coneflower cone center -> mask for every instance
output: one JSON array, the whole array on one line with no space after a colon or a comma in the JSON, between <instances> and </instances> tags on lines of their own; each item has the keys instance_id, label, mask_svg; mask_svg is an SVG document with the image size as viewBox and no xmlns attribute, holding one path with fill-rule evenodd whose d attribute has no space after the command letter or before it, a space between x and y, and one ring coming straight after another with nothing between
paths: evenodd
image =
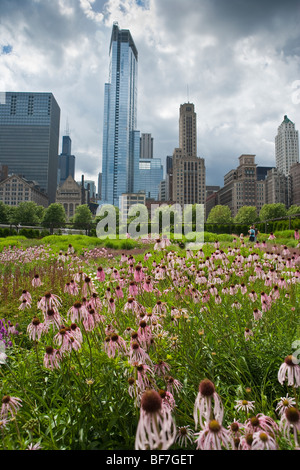
<instances>
[{"instance_id":1,"label":"coneflower cone center","mask_svg":"<svg viewBox=\"0 0 300 470\"><path fill-rule=\"evenodd\" d=\"M141 400L141 406L146 413L156 413L161 410L162 403L162 399L158 392L154 390L148 390L144 392L144 393Z\"/></svg>"},{"instance_id":2,"label":"coneflower cone center","mask_svg":"<svg viewBox=\"0 0 300 470\"><path fill-rule=\"evenodd\" d=\"M200 392L202 396L209 397L213 395L215 391L215 387L213 383L208 379L204 379L204 380L200 382L199 389Z\"/></svg>"}]
</instances>

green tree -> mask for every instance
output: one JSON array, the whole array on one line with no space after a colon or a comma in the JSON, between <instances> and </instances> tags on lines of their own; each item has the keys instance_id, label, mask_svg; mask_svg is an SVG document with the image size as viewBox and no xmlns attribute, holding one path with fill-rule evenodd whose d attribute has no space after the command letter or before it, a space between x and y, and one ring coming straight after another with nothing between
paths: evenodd
<instances>
[{"instance_id":1,"label":"green tree","mask_svg":"<svg viewBox=\"0 0 300 470\"><path fill-rule=\"evenodd\" d=\"M300 206L298 205L294 205L290 206L290 207L287 212L287 215L296 215L300 214Z\"/></svg>"},{"instance_id":2,"label":"green tree","mask_svg":"<svg viewBox=\"0 0 300 470\"><path fill-rule=\"evenodd\" d=\"M21 202L17 207L14 216L14 220L15 224L25 225L30 226L35 226L41 224L41 212L39 206L35 203L31 201L26 202Z\"/></svg>"},{"instance_id":3,"label":"green tree","mask_svg":"<svg viewBox=\"0 0 300 470\"><path fill-rule=\"evenodd\" d=\"M4 201L0 201L0 223L3 224L8 224L9 222L9 216L7 206L2 202Z\"/></svg>"},{"instance_id":4,"label":"green tree","mask_svg":"<svg viewBox=\"0 0 300 470\"><path fill-rule=\"evenodd\" d=\"M227 224L232 223L233 220L231 212L229 206L223 205L216 205L210 211L206 222L209 224L209 223L214 224Z\"/></svg>"},{"instance_id":5,"label":"green tree","mask_svg":"<svg viewBox=\"0 0 300 470\"><path fill-rule=\"evenodd\" d=\"M284 204L280 203L276 203L272 204L265 204L261 209L259 215L259 217L261 221L279 218L283 217L287 215L287 210Z\"/></svg>"},{"instance_id":6,"label":"green tree","mask_svg":"<svg viewBox=\"0 0 300 470\"><path fill-rule=\"evenodd\" d=\"M49 206L45 211L44 216L42 221L42 225L47 228L59 228L65 224L66 222L66 215L64 207L59 203L53 203L49 205Z\"/></svg>"},{"instance_id":7,"label":"green tree","mask_svg":"<svg viewBox=\"0 0 300 470\"><path fill-rule=\"evenodd\" d=\"M235 224L236 223L245 224L251 224L256 223L259 219L257 211L257 208L254 206L244 206L239 209L237 214L234 219Z\"/></svg>"},{"instance_id":8,"label":"green tree","mask_svg":"<svg viewBox=\"0 0 300 470\"><path fill-rule=\"evenodd\" d=\"M87 204L84 204L77 206L73 219L73 223L75 228L80 229L85 229L89 228L89 227L93 221L93 216Z\"/></svg>"}]
</instances>

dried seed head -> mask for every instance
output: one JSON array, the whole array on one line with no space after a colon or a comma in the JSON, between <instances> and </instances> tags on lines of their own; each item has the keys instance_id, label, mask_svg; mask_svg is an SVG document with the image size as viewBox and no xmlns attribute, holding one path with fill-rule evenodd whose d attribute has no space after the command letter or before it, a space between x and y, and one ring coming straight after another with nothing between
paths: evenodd
<instances>
[{"instance_id":1,"label":"dried seed head","mask_svg":"<svg viewBox=\"0 0 300 470\"><path fill-rule=\"evenodd\" d=\"M148 390L143 393L143 395L141 401L141 406L146 413L156 413L161 410L162 404L162 399L160 395L157 391L153 390Z\"/></svg>"},{"instance_id":2,"label":"dried seed head","mask_svg":"<svg viewBox=\"0 0 300 470\"><path fill-rule=\"evenodd\" d=\"M199 391L203 396L208 397L213 396L213 395L215 392L215 387L213 383L208 379L205 379L201 381L199 387Z\"/></svg>"}]
</instances>

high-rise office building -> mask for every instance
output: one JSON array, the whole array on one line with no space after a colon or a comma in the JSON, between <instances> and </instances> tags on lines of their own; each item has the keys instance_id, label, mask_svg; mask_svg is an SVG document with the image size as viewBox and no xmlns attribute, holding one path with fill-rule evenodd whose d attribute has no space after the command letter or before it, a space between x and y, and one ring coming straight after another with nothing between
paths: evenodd
<instances>
[{"instance_id":1,"label":"high-rise office building","mask_svg":"<svg viewBox=\"0 0 300 470\"><path fill-rule=\"evenodd\" d=\"M205 162L203 158L197 157L197 124L196 115L193 103L186 103L180 106L179 131L179 148L176 148L173 153L172 164L172 200L182 206L186 204L205 204L206 173L205 166Z\"/></svg>"},{"instance_id":2,"label":"high-rise office building","mask_svg":"<svg viewBox=\"0 0 300 470\"><path fill-rule=\"evenodd\" d=\"M194 108L194 104L190 103L186 103L180 106L179 131L179 148L183 149L183 154L188 157L193 157L197 156L197 117Z\"/></svg>"},{"instance_id":3,"label":"high-rise office building","mask_svg":"<svg viewBox=\"0 0 300 470\"><path fill-rule=\"evenodd\" d=\"M72 142L70 136L66 135L67 136L63 136L62 147L62 152L59 156L59 184L63 183L68 177L70 174L74 180L75 174L75 156L71 154L71 148Z\"/></svg>"},{"instance_id":4,"label":"high-rise office building","mask_svg":"<svg viewBox=\"0 0 300 470\"><path fill-rule=\"evenodd\" d=\"M163 167L159 158L151 158L147 159L140 159L139 166L139 190L144 191L147 199L151 199L158 200L159 192L159 186L163 178Z\"/></svg>"},{"instance_id":5,"label":"high-rise office building","mask_svg":"<svg viewBox=\"0 0 300 470\"><path fill-rule=\"evenodd\" d=\"M295 124L285 115L282 123L278 128L278 132L275 138L275 149L276 167L278 171L282 173L286 176L288 176L290 168L292 165L299 162L299 139L298 132L295 128Z\"/></svg>"},{"instance_id":6,"label":"high-rise office building","mask_svg":"<svg viewBox=\"0 0 300 470\"><path fill-rule=\"evenodd\" d=\"M102 202L119 206L119 197L125 193L134 193L138 191L140 144L140 133L137 129L137 89L138 55L137 50L129 30L120 29L116 22L113 26L109 51L110 58L109 77L109 82L105 84L103 142L102 165Z\"/></svg>"},{"instance_id":7,"label":"high-rise office building","mask_svg":"<svg viewBox=\"0 0 300 470\"><path fill-rule=\"evenodd\" d=\"M143 159L148 159L153 158L153 144L154 140L150 133L144 133L142 135L141 133L140 144L140 158Z\"/></svg>"},{"instance_id":8,"label":"high-rise office building","mask_svg":"<svg viewBox=\"0 0 300 470\"><path fill-rule=\"evenodd\" d=\"M0 104L0 164L7 165L10 173L19 175L38 184L41 189L47 193L50 203L55 201L57 185L58 163L58 151L60 116L60 109L52 93L6 92L5 100Z\"/></svg>"}]
</instances>

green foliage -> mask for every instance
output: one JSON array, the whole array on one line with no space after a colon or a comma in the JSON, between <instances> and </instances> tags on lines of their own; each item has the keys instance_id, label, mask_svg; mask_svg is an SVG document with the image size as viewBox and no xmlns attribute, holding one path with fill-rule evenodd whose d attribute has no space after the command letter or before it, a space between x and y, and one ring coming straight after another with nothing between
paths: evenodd
<instances>
[{"instance_id":1,"label":"green foliage","mask_svg":"<svg viewBox=\"0 0 300 470\"><path fill-rule=\"evenodd\" d=\"M79 229L85 229L89 228L93 220L93 216L87 204L83 204L76 207L75 214L73 218L73 222L74 228Z\"/></svg>"},{"instance_id":2,"label":"green foliage","mask_svg":"<svg viewBox=\"0 0 300 470\"><path fill-rule=\"evenodd\" d=\"M206 223L209 224L228 224L232 222L233 221L231 211L229 207L224 205L215 205L211 210L208 215Z\"/></svg>"},{"instance_id":3,"label":"green foliage","mask_svg":"<svg viewBox=\"0 0 300 470\"><path fill-rule=\"evenodd\" d=\"M240 224L252 224L256 223L259 219L257 212L257 208L254 206L244 206L239 209L237 214L234 219L234 222Z\"/></svg>"},{"instance_id":4,"label":"green foliage","mask_svg":"<svg viewBox=\"0 0 300 470\"><path fill-rule=\"evenodd\" d=\"M47 228L54 227L60 228L61 227L66 223L66 215L64 207L61 204L57 203L51 203L46 210L42 221L42 225Z\"/></svg>"},{"instance_id":5,"label":"green foliage","mask_svg":"<svg viewBox=\"0 0 300 470\"><path fill-rule=\"evenodd\" d=\"M283 217L287 215L287 211L285 205L281 203L277 203L275 204L265 204L261 209L259 215L260 220L262 221Z\"/></svg>"}]
</instances>

